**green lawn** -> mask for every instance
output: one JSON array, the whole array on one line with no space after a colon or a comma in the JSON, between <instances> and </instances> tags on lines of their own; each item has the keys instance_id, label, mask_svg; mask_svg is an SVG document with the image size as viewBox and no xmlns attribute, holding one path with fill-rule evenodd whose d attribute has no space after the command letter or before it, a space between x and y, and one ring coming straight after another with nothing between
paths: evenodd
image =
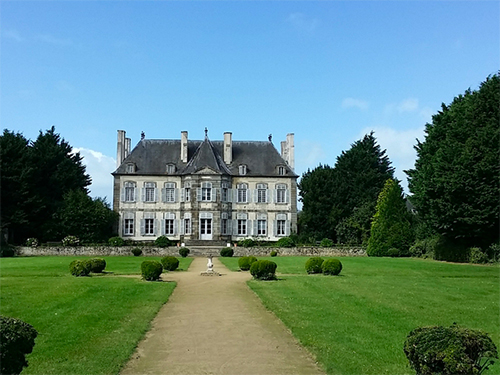
<instances>
[{"instance_id":1,"label":"green lawn","mask_svg":"<svg viewBox=\"0 0 500 375\"><path fill-rule=\"evenodd\" d=\"M120 277L119 275L140 274L140 263L146 259L160 259L160 257L102 257L107 261L106 275L76 278L69 274L69 263L73 260L91 257L20 257L20 258L0 258L0 314L21 319L33 325L38 333L33 353L28 356L29 366L23 370L23 374L117 374L133 352L137 344L150 327L150 323L160 308L168 299L175 287L174 282L145 282L138 278ZM188 268L192 258L180 258L180 268L184 270Z\"/></svg>"},{"instance_id":2,"label":"green lawn","mask_svg":"<svg viewBox=\"0 0 500 375\"><path fill-rule=\"evenodd\" d=\"M407 364L402 348L407 335L414 327L428 325L450 325L454 322L469 328L480 329L488 333L500 349L500 306L499 267L444 263L430 260L399 258L342 257L343 269L340 276L306 275L304 265L308 257L277 257L270 259L277 263L278 281L266 282L250 281L249 285L263 301L264 305L276 314L300 341L305 346L314 354L329 374L414 374ZM237 258L218 258L231 269L237 269ZM486 374L500 374L500 366L497 362Z\"/></svg>"}]
</instances>

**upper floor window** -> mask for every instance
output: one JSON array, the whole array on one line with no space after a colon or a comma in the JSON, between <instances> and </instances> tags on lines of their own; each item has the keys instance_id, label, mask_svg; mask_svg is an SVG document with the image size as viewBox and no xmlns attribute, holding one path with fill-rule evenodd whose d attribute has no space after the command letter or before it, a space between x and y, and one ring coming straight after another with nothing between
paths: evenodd
<instances>
[{"instance_id":1,"label":"upper floor window","mask_svg":"<svg viewBox=\"0 0 500 375\"><path fill-rule=\"evenodd\" d=\"M203 182L201 186L202 187L197 190L197 200L200 201L207 201L205 202L215 201L215 197L213 193L212 184L209 182Z\"/></svg>"},{"instance_id":2,"label":"upper floor window","mask_svg":"<svg viewBox=\"0 0 500 375\"><path fill-rule=\"evenodd\" d=\"M227 182L223 182L221 185L221 201L223 202L227 202L229 197L229 186Z\"/></svg>"},{"instance_id":3,"label":"upper floor window","mask_svg":"<svg viewBox=\"0 0 500 375\"><path fill-rule=\"evenodd\" d=\"M174 174L176 170L176 168L174 164L167 164L166 166L166 170L167 174Z\"/></svg>"},{"instance_id":4,"label":"upper floor window","mask_svg":"<svg viewBox=\"0 0 500 375\"><path fill-rule=\"evenodd\" d=\"M247 173L247 166L243 164L241 165L239 165L239 175L246 175Z\"/></svg>"},{"instance_id":5,"label":"upper floor window","mask_svg":"<svg viewBox=\"0 0 500 375\"><path fill-rule=\"evenodd\" d=\"M287 195L288 195L287 188L286 184L277 184L276 187L276 203L286 203L288 202Z\"/></svg>"},{"instance_id":6,"label":"upper floor window","mask_svg":"<svg viewBox=\"0 0 500 375\"><path fill-rule=\"evenodd\" d=\"M256 195L256 199L254 200L258 203L267 203L267 185L265 184L257 184Z\"/></svg>"},{"instance_id":7,"label":"upper floor window","mask_svg":"<svg viewBox=\"0 0 500 375\"><path fill-rule=\"evenodd\" d=\"M278 166L278 175L284 176L285 174L286 176L286 168L283 166Z\"/></svg>"},{"instance_id":8,"label":"upper floor window","mask_svg":"<svg viewBox=\"0 0 500 375\"><path fill-rule=\"evenodd\" d=\"M136 184L133 182L125 182L124 185L122 192L122 201L125 202L135 202L136 200Z\"/></svg>"},{"instance_id":9,"label":"upper floor window","mask_svg":"<svg viewBox=\"0 0 500 375\"><path fill-rule=\"evenodd\" d=\"M126 166L126 172L129 173L134 173L136 171L135 164L133 163L127 163Z\"/></svg>"},{"instance_id":10,"label":"upper floor window","mask_svg":"<svg viewBox=\"0 0 500 375\"><path fill-rule=\"evenodd\" d=\"M238 184L237 187L237 202L240 203L247 203L248 201L248 185L246 184Z\"/></svg>"},{"instance_id":11,"label":"upper floor window","mask_svg":"<svg viewBox=\"0 0 500 375\"><path fill-rule=\"evenodd\" d=\"M156 183L152 182L146 182L145 184L144 182L143 195L143 201L146 202L156 202L157 198Z\"/></svg>"},{"instance_id":12,"label":"upper floor window","mask_svg":"<svg viewBox=\"0 0 500 375\"><path fill-rule=\"evenodd\" d=\"M174 183L165 183L164 194L164 202L168 203L172 203L176 201L176 184Z\"/></svg>"},{"instance_id":13,"label":"upper floor window","mask_svg":"<svg viewBox=\"0 0 500 375\"><path fill-rule=\"evenodd\" d=\"M184 185L183 194L182 200L188 202L190 201L191 189L191 184L190 182L186 182Z\"/></svg>"}]
</instances>

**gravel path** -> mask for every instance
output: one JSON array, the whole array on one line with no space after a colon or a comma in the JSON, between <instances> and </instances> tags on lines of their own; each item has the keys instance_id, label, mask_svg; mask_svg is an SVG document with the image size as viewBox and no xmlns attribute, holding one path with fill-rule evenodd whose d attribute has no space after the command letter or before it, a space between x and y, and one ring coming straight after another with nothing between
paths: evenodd
<instances>
[{"instance_id":1,"label":"gravel path","mask_svg":"<svg viewBox=\"0 0 500 375\"><path fill-rule=\"evenodd\" d=\"M195 258L188 271L171 273L164 276L164 280L176 280L178 284L167 304L162 307L152 324L152 328L138 347L132 358L121 373L122 375L155 374L177 374L181 375L196 374L253 374L266 375L323 374L306 350L302 348L281 321L263 307L262 303L245 283L251 277L248 273L228 271L217 258L213 259L215 271L222 273L222 276L201 276L199 272L206 271L206 258Z\"/></svg>"}]
</instances>

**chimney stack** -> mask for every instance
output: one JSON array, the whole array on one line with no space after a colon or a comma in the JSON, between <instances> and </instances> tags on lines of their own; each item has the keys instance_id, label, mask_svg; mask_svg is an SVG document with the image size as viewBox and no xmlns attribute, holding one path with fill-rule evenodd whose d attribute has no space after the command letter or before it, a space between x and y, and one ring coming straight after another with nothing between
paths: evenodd
<instances>
[{"instance_id":1,"label":"chimney stack","mask_svg":"<svg viewBox=\"0 0 500 375\"><path fill-rule=\"evenodd\" d=\"M225 132L224 135L224 147L223 151L224 155L224 161L227 165L232 163L232 133L230 132Z\"/></svg>"},{"instance_id":2,"label":"chimney stack","mask_svg":"<svg viewBox=\"0 0 500 375\"><path fill-rule=\"evenodd\" d=\"M120 166L125 158L125 131L121 130L118 130L117 149L117 168Z\"/></svg>"},{"instance_id":3,"label":"chimney stack","mask_svg":"<svg viewBox=\"0 0 500 375\"><path fill-rule=\"evenodd\" d=\"M287 161L291 169L294 170L294 166L295 162L294 157L294 133L289 133L288 132L286 141L287 151L288 160Z\"/></svg>"},{"instance_id":4,"label":"chimney stack","mask_svg":"<svg viewBox=\"0 0 500 375\"><path fill-rule=\"evenodd\" d=\"M186 131L181 131L181 160L183 163L187 163L188 161L188 132Z\"/></svg>"},{"instance_id":5,"label":"chimney stack","mask_svg":"<svg viewBox=\"0 0 500 375\"><path fill-rule=\"evenodd\" d=\"M129 138L125 138L125 153L124 158L128 157L131 151L131 139Z\"/></svg>"}]
</instances>

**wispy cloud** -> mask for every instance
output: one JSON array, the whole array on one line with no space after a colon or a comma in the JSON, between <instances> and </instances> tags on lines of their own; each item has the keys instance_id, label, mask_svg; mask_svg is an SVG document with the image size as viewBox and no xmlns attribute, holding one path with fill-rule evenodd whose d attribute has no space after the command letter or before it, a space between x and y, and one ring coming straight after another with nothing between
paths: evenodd
<instances>
[{"instance_id":1,"label":"wispy cloud","mask_svg":"<svg viewBox=\"0 0 500 375\"><path fill-rule=\"evenodd\" d=\"M417 110L419 106L419 100L415 98L407 98L398 103L391 103L385 106L384 112L389 115L396 113L398 113L413 112Z\"/></svg>"},{"instance_id":2,"label":"wispy cloud","mask_svg":"<svg viewBox=\"0 0 500 375\"><path fill-rule=\"evenodd\" d=\"M296 159L296 172L301 173L312 166L318 165L321 161L325 159L326 155L322 148L321 143L309 140L302 140L299 145L301 146L296 148L297 152Z\"/></svg>"},{"instance_id":3,"label":"wispy cloud","mask_svg":"<svg viewBox=\"0 0 500 375\"><path fill-rule=\"evenodd\" d=\"M432 116L437 112L432 109L428 107L424 107L420 109L419 113L422 118L426 123L430 123L432 120Z\"/></svg>"},{"instance_id":4,"label":"wispy cloud","mask_svg":"<svg viewBox=\"0 0 500 375\"><path fill-rule=\"evenodd\" d=\"M16 30L6 30L2 33L4 37L5 38L18 42L22 42L26 39L20 35Z\"/></svg>"},{"instance_id":5,"label":"wispy cloud","mask_svg":"<svg viewBox=\"0 0 500 375\"><path fill-rule=\"evenodd\" d=\"M287 18L287 22L291 24L294 28L300 31L304 31L310 33L315 31L320 25L320 21L316 18L309 17L300 12L290 14Z\"/></svg>"},{"instance_id":6,"label":"wispy cloud","mask_svg":"<svg viewBox=\"0 0 500 375\"><path fill-rule=\"evenodd\" d=\"M38 41L43 42L49 44L61 46L68 46L73 44L70 38L58 38L53 36L49 34L39 34L34 38Z\"/></svg>"},{"instance_id":7,"label":"wispy cloud","mask_svg":"<svg viewBox=\"0 0 500 375\"><path fill-rule=\"evenodd\" d=\"M341 103L342 108L357 108L363 110L364 110L368 109L369 105L370 104L366 101L349 97L344 99L343 98L342 105Z\"/></svg>"},{"instance_id":8,"label":"wispy cloud","mask_svg":"<svg viewBox=\"0 0 500 375\"><path fill-rule=\"evenodd\" d=\"M107 197L108 202L112 202L112 178L111 174L116 168L116 160L112 157L105 155L102 153L91 149L83 148L73 148L74 153L80 152L80 154L83 158L83 163L86 167L86 172L92 177L92 183L90 187L91 196L96 197Z\"/></svg>"}]
</instances>

